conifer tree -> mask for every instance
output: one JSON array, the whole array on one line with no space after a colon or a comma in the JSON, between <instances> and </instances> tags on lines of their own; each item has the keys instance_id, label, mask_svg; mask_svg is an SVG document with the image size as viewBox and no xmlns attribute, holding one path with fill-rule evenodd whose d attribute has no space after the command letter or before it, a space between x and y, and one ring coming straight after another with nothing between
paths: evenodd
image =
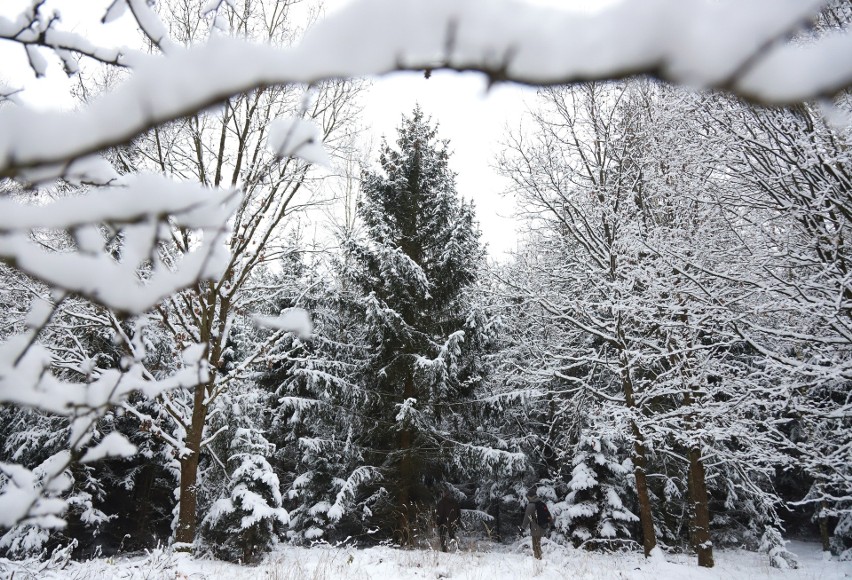
<instances>
[{"instance_id":1,"label":"conifer tree","mask_svg":"<svg viewBox=\"0 0 852 580\"><path fill-rule=\"evenodd\" d=\"M216 556L229 560L255 564L276 543L289 519L288 513L282 506L279 479L266 459L271 453L270 444L259 431L247 428L238 428L230 445L232 453L228 463L235 467L230 475L229 495L215 502L203 521L202 532Z\"/></svg>"},{"instance_id":2,"label":"conifer tree","mask_svg":"<svg viewBox=\"0 0 852 580\"><path fill-rule=\"evenodd\" d=\"M276 444L276 451L270 459L284 486L286 507L290 515L288 537L292 542L336 541L363 534L362 513L356 496L363 482L370 479L373 472L364 462L354 436L358 432L363 392L355 376L363 358L363 317L356 317L346 293L331 280L295 263L277 283L280 288L276 306L278 311L300 306L311 313L313 331L310 337L282 336L271 348L265 359L268 369L257 382L268 392L270 417L268 430L270 441Z\"/></svg>"},{"instance_id":3,"label":"conifer tree","mask_svg":"<svg viewBox=\"0 0 852 580\"><path fill-rule=\"evenodd\" d=\"M480 463L489 463L489 450L469 444L462 434L468 426L457 403L469 397L481 376L482 325L478 321L469 292L484 258L472 206L461 201L455 189L455 175L449 168L448 141L438 139L437 130L418 108L402 120L395 148L384 142L380 156L381 172L369 172L364 176L359 211L365 227L365 240L350 246L356 266L355 281L363 293L370 356L361 375L370 397L365 410L368 421L362 442L369 450L368 461L382 472L380 486L388 492L379 498L373 514L404 543L409 543L420 503L433 499L430 486L454 471L463 471L465 459L473 457Z\"/></svg>"},{"instance_id":4,"label":"conifer tree","mask_svg":"<svg viewBox=\"0 0 852 580\"><path fill-rule=\"evenodd\" d=\"M629 510L625 503L629 488L627 476L632 470L631 460L618 461L618 447L604 434L590 434L581 436L573 463L572 477L568 485L570 491L562 507L564 516L557 520L557 525L569 534L576 548L581 545L592 548L609 548L607 541L633 538L638 517Z\"/></svg>"}]
</instances>

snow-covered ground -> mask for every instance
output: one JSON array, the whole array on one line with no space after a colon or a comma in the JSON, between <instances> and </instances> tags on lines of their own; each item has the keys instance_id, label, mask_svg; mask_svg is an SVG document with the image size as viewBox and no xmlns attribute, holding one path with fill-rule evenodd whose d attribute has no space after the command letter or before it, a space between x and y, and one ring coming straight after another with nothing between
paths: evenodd
<instances>
[{"instance_id":1,"label":"snow-covered ground","mask_svg":"<svg viewBox=\"0 0 852 580\"><path fill-rule=\"evenodd\" d=\"M184 580L221 579L319 580L418 579L513 580L518 578L592 580L685 580L736 579L830 580L852 578L852 562L824 561L817 544L792 543L787 547L799 556L801 566L795 570L780 570L771 568L765 555L741 551L717 551L714 569L699 569L691 557L667 555L665 561L647 561L639 554L593 554L544 542L544 559L538 562L531 557L528 540L506 546L479 542L463 542L459 551L447 554L426 550L403 550L387 547L363 549L325 547L303 548L284 547L268 556L264 563L256 567L241 566L157 550L144 557L94 560L82 563L70 562L63 570L37 569L0 560L0 577L89 580L114 578L155 580L159 579Z\"/></svg>"}]
</instances>

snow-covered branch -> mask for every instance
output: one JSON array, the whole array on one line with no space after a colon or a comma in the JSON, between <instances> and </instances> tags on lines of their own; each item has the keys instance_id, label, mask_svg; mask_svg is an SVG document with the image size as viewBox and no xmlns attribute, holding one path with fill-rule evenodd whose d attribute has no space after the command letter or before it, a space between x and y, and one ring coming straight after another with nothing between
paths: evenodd
<instances>
[{"instance_id":1,"label":"snow-covered branch","mask_svg":"<svg viewBox=\"0 0 852 580\"><path fill-rule=\"evenodd\" d=\"M25 205L16 200L0 198L0 258L47 285L72 291L97 303L122 312L139 313L151 308L159 301L198 280L216 276L228 258L223 242L227 221L240 197L234 192L223 190L217 192L189 183L180 183L152 175L140 175L122 179L113 186L79 197L68 198L46 205ZM169 216L176 225L201 231L200 245L184 255L177 270L168 269L158 258L157 245L167 239L167 228ZM58 252L42 249L30 240L30 232L38 228L66 230L74 233L78 243L78 251ZM93 224L108 223L118 227L123 241L119 260L104 251L105 241Z\"/></svg>"},{"instance_id":2,"label":"snow-covered branch","mask_svg":"<svg viewBox=\"0 0 852 580\"><path fill-rule=\"evenodd\" d=\"M763 0L711 3L694 0L651 0L642 3L624 2L591 14L561 11L509 0L439 0L426 4L409 0L364 0L352 4L314 27L296 48L280 49L217 36L203 46L191 49L170 49L168 55L139 61L130 80L81 112L46 114L28 110L4 111L0 117L0 176L17 176L25 169L66 162L128 141L147 130L220 103L237 94L273 84L314 83L330 79L411 70L438 69L481 71L493 80L540 85L551 85L648 73L674 82L727 89L743 97L764 102L789 103L837 93L852 83L852 36L841 32L829 33L806 44L785 41L821 6L821 1Z\"/></svg>"}]
</instances>

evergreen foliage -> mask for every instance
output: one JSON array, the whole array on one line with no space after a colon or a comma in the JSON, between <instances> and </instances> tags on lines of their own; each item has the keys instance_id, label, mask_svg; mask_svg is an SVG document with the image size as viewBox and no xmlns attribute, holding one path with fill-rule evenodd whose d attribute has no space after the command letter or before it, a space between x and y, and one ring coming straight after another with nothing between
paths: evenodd
<instances>
[{"instance_id":1,"label":"evergreen foliage","mask_svg":"<svg viewBox=\"0 0 852 580\"><path fill-rule=\"evenodd\" d=\"M234 466L231 472L227 496L219 499L211 506L202 523L203 536L206 544L217 557L227 560L252 564L256 563L271 549L283 532L289 520L287 512L282 506L279 478L265 457L270 455L270 446L261 433L255 430L241 428L236 430L230 445L231 454L227 463Z\"/></svg>"},{"instance_id":2,"label":"evergreen foliage","mask_svg":"<svg viewBox=\"0 0 852 580\"><path fill-rule=\"evenodd\" d=\"M852 561L852 513L846 512L840 518L834 530L831 542L831 552L842 561Z\"/></svg>"},{"instance_id":3,"label":"evergreen foliage","mask_svg":"<svg viewBox=\"0 0 852 580\"><path fill-rule=\"evenodd\" d=\"M257 383L266 393L261 403L268 409L268 438L277 447L270 459L284 486L284 503L290 515L287 537L291 542L306 543L341 540L364 535L363 508L359 494L360 487L372 478L372 470L364 466L356 435L360 432L360 411L364 395L355 375L364 356L362 317L358 316L351 293L319 267L307 267L299 253L289 253L281 273L268 282L278 290L272 309L275 314L295 306L307 308L311 312L314 328L311 337L283 336L274 342L264 360L265 369L259 374Z\"/></svg>"},{"instance_id":4,"label":"evergreen foliage","mask_svg":"<svg viewBox=\"0 0 852 580\"><path fill-rule=\"evenodd\" d=\"M569 492L560 506L562 517L557 520L558 528L570 538L575 547L583 546L588 549L611 549L619 546L617 541L635 537L638 518L628 507L632 502L629 477L632 467L629 459L620 460L619 456L625 454L603 433L589 433L581 436L573 461L572 477L568 483Z\"/></svg>"},{"instance_id":5,"label":"evergreen foliage","mask_svg":"<svg viewBox=\"0 0 852 580\"><path fill-rule=\"evenodd\" d=\"M380 156L381 171L364 173L359 213L364 223L364 239L350 245L356 267L352 278L363 294L362 305L367 323L367 341L370 355L359 375L369 394L365 410L367 431L361 437L368 463L381 471L381 481L373 489L385 488L387 494L373 511L385 530L394 530L398 539L407 543L420 505L432 499L430 486L457 469L462 472L471 462L486 461L487 451L469 444L467 419L460 405L472 395L482 375L483 330L469 296L484 256L471 205L461 200L455 189L455 174L450 170L448 142L438 138L436 129L417 107L409 117L403 118L394 147L384 142Z\"/></svg>"}]
</instances>

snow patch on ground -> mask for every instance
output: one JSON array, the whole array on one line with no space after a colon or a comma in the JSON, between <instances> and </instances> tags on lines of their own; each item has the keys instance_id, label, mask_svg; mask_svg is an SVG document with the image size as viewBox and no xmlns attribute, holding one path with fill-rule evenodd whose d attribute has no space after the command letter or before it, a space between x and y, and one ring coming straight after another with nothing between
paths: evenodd
<instances>
[{"instance_id":1,"label":"snow patch on ground","mask_svg":"<svg viewBox=\"0 0 852 580\"><path fill-rule=\"evenodd\" d=\"M788 546L801 558L801 568L781 571L770 567L764 554L734 550L716 551L716 566L712 569L698 568L693 557L684 555L667 555L647 560L637 553L597 554L562 546L543 540L544 559L538 562L531 557L530 542L528 538L513 544L503 545L462 539L458 552L446 553L430 550L404 550L388 547L361 549L321 546L310 548L282 547L266 557L261 565L252 567L194 558L187 554L156 550L144 557L100 559L82 563L71 562L63 570L40 570L37 577L48 579L172 579L176 578L245 580L257 578L285 578L289 580L436 579L440 578L506 580L521 578L589 580L611 579L636 580L700 580L729 579L838 580L852 577L852 562L825 561L817 544L793 542ZM0 560L0 577L14 574L26 577L34 572L18 563Z\"/></svg>"}]
</instances>

